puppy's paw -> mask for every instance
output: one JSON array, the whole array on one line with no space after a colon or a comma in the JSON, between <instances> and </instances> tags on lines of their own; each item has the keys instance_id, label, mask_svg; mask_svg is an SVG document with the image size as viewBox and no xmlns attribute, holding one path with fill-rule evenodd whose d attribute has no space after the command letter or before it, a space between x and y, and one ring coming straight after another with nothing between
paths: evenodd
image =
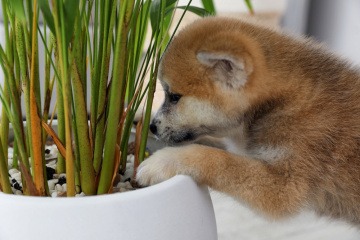
<instances>
[{"instance_id":1,"label":"puppy's paw","mask_svg":"<svg viewBox=\"0 0 360 240\"><path fill-rule=\"evenodd\" d=\"M178 174L183 174L192 175L193 170L190 170L186 163L189 158L191 158L191 151L186 147L167 147L156 152L142 163L137 170L137 175L136 179L137 183L141 186L147 186L156 184L164 181Z\"/></svg>"}]
</instances>

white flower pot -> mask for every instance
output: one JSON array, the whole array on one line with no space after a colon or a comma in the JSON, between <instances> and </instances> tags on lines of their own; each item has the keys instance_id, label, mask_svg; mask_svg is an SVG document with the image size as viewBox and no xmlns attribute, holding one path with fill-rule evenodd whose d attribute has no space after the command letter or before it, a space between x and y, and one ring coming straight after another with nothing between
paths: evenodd
<instances>
[{"instance_id":1,"label":"white flower pot","mask_svg":"<svg viewBox=\"0 0 360 240\"><path fill-rule=\"evenodd\" d=\"M18 196L0 193L0 240L16 240L20 239L33 240L61 240L101 240L182 240L217 240L216 225L212 203L207 188L198 186L191 178L184 176L177 176L169 180L154 186L130 192L78 198L53 198Z\"/></svg>"}]
</instances>

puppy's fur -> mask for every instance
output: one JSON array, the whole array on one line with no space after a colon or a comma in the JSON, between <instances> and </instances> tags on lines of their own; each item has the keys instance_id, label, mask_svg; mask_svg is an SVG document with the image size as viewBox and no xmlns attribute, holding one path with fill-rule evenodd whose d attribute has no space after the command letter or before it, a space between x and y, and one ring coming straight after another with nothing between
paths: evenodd
<instances>
[{"instance_id":1,"label":"puppy's fur","mask_svg":"<svg viewBox=\"0 0 360 240\"><path fill-rule=\"evenodd\" d=\"M155 184L178 174L190 175L198 182L228 194L258 211L273 218L281 218L298 212L304 208L310 208L320 214L344 220L360 226L360 72L311 40L297 39L271 30L232 19L209 17L195 22L184 29L175 37L163 56L159 73L166 95L164 104L153 119L152 130L161 139L170 143L191 142L205 135L226 139L227 151L202 145L194 144L163 148L157 152L139 167L137 181L143 185Z\"/></svg>"}]
</instances>

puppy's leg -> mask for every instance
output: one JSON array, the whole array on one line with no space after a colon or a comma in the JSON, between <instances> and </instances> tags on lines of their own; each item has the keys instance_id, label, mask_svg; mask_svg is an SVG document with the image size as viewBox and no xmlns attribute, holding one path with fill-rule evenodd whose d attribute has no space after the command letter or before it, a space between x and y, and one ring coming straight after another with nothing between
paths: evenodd
<instances>
[{"instance_id":1,"label":"puppy's leg","mask_svg":"<svg viewBox=\"0 0 360 240\"><path fill-rule=\"evenodd\" d=\"M246 203L260 212L275 218L283 217L295 213L302 207L305 202L308 190L307 186L302 179L292 172L288 161L280 160L275 164L271 165L265 162L235 155L219 149L194 144L192 145L177 147L170 147L160 150L141 164L138 170L137 180L140 185L150 185L158 183L178 174L190 175L196 181L201 184L205 184L216 190L226 193L241 201Z\"/></svg>"},{"instance_id":2,"label":"puppy's leg","mask_svg":"<svg viewBox=\"0 0 360 240\"><path fill-rule=\"evenodd\" d=\"M205 145L206 146L217 148L225 150L226 149L226 145L224 143L223 139L219 138L212 137L208 136L205 136L195 141L195 144Z\"/></svg>"}]
</instances>

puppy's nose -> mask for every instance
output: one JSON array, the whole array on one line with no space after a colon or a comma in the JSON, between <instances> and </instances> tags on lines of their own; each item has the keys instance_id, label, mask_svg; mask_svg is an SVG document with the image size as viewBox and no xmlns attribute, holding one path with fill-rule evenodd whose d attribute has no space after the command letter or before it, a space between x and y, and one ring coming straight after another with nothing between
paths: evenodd
<instances>
[{"instance_id":1,"label":"puppy's nose","mask_svg":"<svg viewBox=\"0 0 360 240\"><path fill-rule=\"evenodd\" d=\"M153 134L157 134L157 126L153 123L151 123L150 126L150 130Z\"/></svg>"}]
</instances>

